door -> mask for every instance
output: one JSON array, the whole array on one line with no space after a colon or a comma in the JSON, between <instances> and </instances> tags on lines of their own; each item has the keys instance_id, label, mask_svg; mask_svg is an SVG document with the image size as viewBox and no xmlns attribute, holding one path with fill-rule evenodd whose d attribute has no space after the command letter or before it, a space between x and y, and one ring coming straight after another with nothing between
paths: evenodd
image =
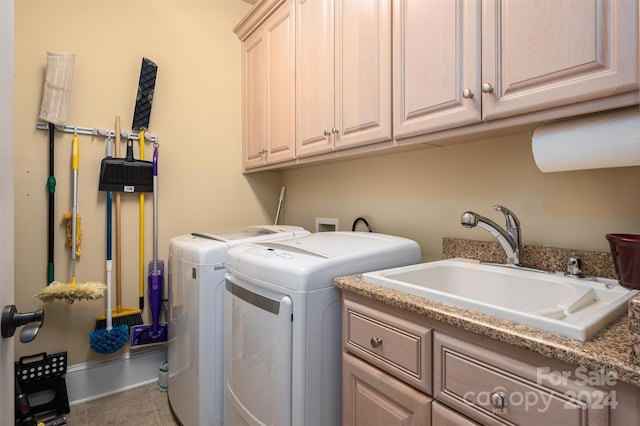
<instances>
[{"instance_id":1,"label":"door","mask_svg":"<svg viewBox=\"0 0 640 426\"><path fill-rule=\"evenodd\" d=\"M290 0L281 6L250 36L242 44L243 82L244 170L295 159L295 64L294 59L295 51L294 2Z\"/></svg>"},{"instance_id":2,"label":"door","mask_svg":"<svg viewBox=\"0 0 640 426\"><path fill-rule=\"evenodd\" d=\"M334 90L335 86L334 65L334 1L326 0L297 0L296 11L296 110L297 121L296 156L302 157L329 152L333 151L334 130Z\"/></svg>"},{"instance_id":3,"label":"door","mask_svg":"<svg viewBox=\"0 0 640 426\"><path fill-rule=\"evenodd\" d=\"M2 0L0 4L0 94L0 157L0 304L0 308L13 303L14 297L13 281L14 277L13 270L13 223L14 219L13 204L13 95L14 21L14 0ZM3 413L3 424L14 424L14 376L13 372L14 346L12 338L4 339L0 337L0 413Z\"/></svg>"},{"instance_id":4,"label":"door","mask_svg":"<svg viewBox=\"0 0 640 426\"><path fill-rule=\"evenodd\" d=\"M638 90L638 52L637 39L638 0L546 0L524 1L487 0L483 3L482 32L482 98L483 120L487 120L552 108Z\"/></svg>"},{"instance_id":5,"label":"door","mask_svg":"<svg viewBox=\"0 0 640 426\"><path fill-rule=\"evenodd\" d=\"M427 426L431 424L431 407L432 399L414 388L394 378L354 356L343 352L343 426L377 425L394 426Z\"/></svg>"},{"instance_id":6,"label":"door","mask_svg":"<svg viewBox=\"0 0 640 426\"><path fill-rule=\"evenodd\" d=\"M473 0L435 0L431 1L415 0L394 0L393 45L393 77L394 134L397 139L481 122L480 63L481 2Z\"/></svg>"},{"instance_id":7,"label":"door","mask_svg":"<svg viewBox=\"0 0 640 426\"><path fill-rule=\"evenodd\" d=\"M265 67L265 60L266 50L264 33L259 31L255 33L243 42L242 46L243 86L243 135L244 141L243 164L245 169L255 168L264 165L266 154L267 122L267 96L266 87L267 75Z\"/></svg>"},{"instance_id":8,"label":"door","mask_svg":"<svg viewBox=\"0 0 640 426\"><path fill-rule=\"evenodd\" d=\"M335 1L335 125L335 149L338 150L391 140L391 125L391 4L390 0Z\"/></svg>"},{"instance_id":9,"label":"door","mask_svg":"<svg viewBox=\"0 0 640 426\"><path fill-rule=\"evenodd\" d=\"M224 424L237 424L292 425L292 370L293 306L291 298L254 285L227 274L224 307L225 334L224 339L224 379L225 393Z\"/></svg>"}]
</instances>

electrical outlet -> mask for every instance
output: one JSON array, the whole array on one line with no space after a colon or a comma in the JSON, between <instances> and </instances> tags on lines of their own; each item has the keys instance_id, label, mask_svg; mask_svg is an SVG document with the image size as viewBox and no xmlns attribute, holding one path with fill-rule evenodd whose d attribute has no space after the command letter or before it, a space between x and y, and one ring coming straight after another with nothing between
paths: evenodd
<instances>
[{"instance_id":1,"label":"electrical outlet","mask_svg":"<svg viewBox=\"0 0 640 426\"><path fill-rule=\"evenodd\" d=\"M339 219L335 218L316 218L315 220L316 228L316 232L333 232L339 230Z\"/></svg>"}]
</instances>

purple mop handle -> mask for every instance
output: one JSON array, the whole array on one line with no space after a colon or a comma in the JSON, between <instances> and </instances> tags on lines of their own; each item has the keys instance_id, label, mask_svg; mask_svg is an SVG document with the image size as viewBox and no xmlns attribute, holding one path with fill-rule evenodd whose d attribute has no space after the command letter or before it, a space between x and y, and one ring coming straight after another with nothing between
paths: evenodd
<instances>
[{"instance_id":1,"label":"purple mop handle","mask_svg":"<svg viewBox=\"0 0 640 426\"><path fill-rule=\"evenodd\" d=\"M158 168L158 154L159 148L158 144L154 144L153 161L154 210L154 247L153 260L150 268L152 272L148 278L150 303L152 320L151 335L154 338L159 336L161 330L160 329L159 319L162 301L163 283L163 274L164 266L163 262L158 260L157 245L157 190Z\"/></svg>"}]
</instances>

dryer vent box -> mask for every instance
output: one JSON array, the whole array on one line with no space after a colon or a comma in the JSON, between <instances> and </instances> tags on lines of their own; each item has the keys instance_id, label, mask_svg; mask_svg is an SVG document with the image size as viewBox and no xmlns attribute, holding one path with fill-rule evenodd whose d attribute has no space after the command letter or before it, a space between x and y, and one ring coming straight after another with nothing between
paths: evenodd
<instances>
[{"instance_id":1,"label":"dryer vent box","mask_svg":"<svg viewBox=\"0 0 640 426\"><path fill-rule=\"evenodd\" d=\"M339 231L339 219L335 218L316 218L315 220L316 228L316 232L332 232Z\"/></svg>"}]
</instances>

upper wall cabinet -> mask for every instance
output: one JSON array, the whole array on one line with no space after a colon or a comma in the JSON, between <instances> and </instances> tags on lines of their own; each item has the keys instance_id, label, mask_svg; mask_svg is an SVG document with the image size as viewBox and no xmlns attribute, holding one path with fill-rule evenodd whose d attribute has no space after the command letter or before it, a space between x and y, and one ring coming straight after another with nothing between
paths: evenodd
<instances>
[{"instance_id":1,"label":"upper wall cabinet","mask_svg":"<svg viewBox=\"0 0 640 426\"><path fill-rule=\"evenodd\" d=\"M413 0L394 0L393 42L393 72L394 136L404 137L456 127L482 121L480 101L473 101L474 91L479 91L481 77L480 58L481 2L474 0L437 0L433 1Z\"/></svg>"},{"instance_id":2,"label":"upper wall cabinet","mask_svg":"<svg viewBox=\"0 0 640 426\"><path fill-rule=\"evenodd\" d=\"M562 0L552 1L466 0L444 1L394 0L394 136L400 138L468 125L476 122L493 120L595 100L638 90L638 0Z\"/></svg>"},{"instance_id":3,"label":"upper wall cabinet","mask_svg":"<svg viewBox=\"0 0 640 426\"><path fill-rule=\"evenodd\" d=\"M392 138L391 122L391 0L297 0L296 11L296 92L297 136L296 153L299 158L388 140Z\"/></svg>"},{"instance_id":4,"label":"upper wall cabinet","mask_svg":"<svg viewBox=\"0 0 640 426\"><path fill-rule=\"evenodd\" d=\"M295 159L295 65L294 61L295 47L294 5L293 0L289 0L276 9L265 21L242 42L243 92L243 164L244 170Z\"/></svg>"}]
</instances>

